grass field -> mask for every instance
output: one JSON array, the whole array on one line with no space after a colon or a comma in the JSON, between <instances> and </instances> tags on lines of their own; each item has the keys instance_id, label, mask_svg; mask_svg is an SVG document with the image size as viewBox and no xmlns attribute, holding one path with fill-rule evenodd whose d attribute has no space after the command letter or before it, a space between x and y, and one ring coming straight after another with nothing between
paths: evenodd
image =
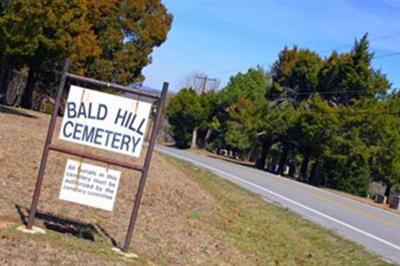
<instances>
[{"instance_id":1,"label":"grass field","mask_svg":"<svg viewBox=\"0 0 400 266\"><path fill-rule=\"evenodd\" d=\"M387 265L375 256L366 252L362 247L350 241L345 240L332 232L305 220L287 209L266 203L256 195L243 189L228 181L219 178L214 175L175 159L168 160L197 182L217 200L221 209L216 217L205 223L214 226L228 235L235 245L247 255L247 259L254 265L381 265ZM196 214L201 217L201 213Z\"/></svg>"},{"instance_id":2,"label":"grass field","mask_svg":"<svg viewBox=\"0 0 400 266\"><path fill-rule=\"evenodd\" d=\"M0 192L0 265L387 265L384 261L357 245L304 219L288 210L265 202L257 196L231 183L181 161L155 154L152 164L132 244L131 250L139 255L139 260L130 260L121 257L111 251L111 247L121 245L124 238L138 180L137 175L118 168L123 172L114 211L107 212L58 200L58 195L67 155L51 154L39 205L40 214L36 224L48 231L46 235L25 235L15 229L26 217L31 198L48 123L49 116L30 111L0 107L0 184L3 188Z\"/></svg>"}]
</instances>

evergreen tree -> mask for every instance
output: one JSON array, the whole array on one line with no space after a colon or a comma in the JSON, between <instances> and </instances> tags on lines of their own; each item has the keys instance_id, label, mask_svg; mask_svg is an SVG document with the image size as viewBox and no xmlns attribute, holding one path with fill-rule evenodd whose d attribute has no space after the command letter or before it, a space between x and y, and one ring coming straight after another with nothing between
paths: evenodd
<instances>
[{"instance_id":1,"label":"evergreen tree","mask_svg":"<svg viewBox=\"0 0 400 266\"><path fill-rule=\"evenodd\" d=\"M239 73L231 78L226 86L221 91L208 95L198 95L193 91L184 97L180 96L168 111L175 136L183 134L184 146L189 146L193 128L197 127L204 132L210 132L210 127L214 133L210 139L215 148L225 148L235 152L245 159L252 153L258 153L256 166L264 170L266 161L271 161L279 164L277 172L281 175L289 164L289 175L295 176L297 166L300 166L300 179L316 185L327 185L336 189L363 196L367 195L370 183L373 179L386 185L388 196L392 187L400 186L400 98L397 94L388 95L390 84L384 74L370 66L373 55L370 51L367 35L356 41L351 51L344 53L333 52L328 58L322 59L312 51L295 47L283 49L267 76L262 69L251 69L245 73ZM185 97L192 100L177 100ZM186 106L181 102L190 102Z\"/></svg>"},{"instance_id":2,"label":"evergreen tree","mask_svg":"<svg viewBox=\"0 0 400 266\"><path fill-rule=\"evenodd\" d=\"M232 77L227 85L220 93L220 100L218 117L219 121L219 131L220 144L224 144L229 148L237 151L242 154L248 154L255 141L256 132L262 130L258 126L259 121L263 119L259 110L264 105L267 82L265 71L260 68L256 69L250 69L244 74L240 73Z\"/></svg>"},{"instance_id":3,"label":"evergreen tree","mask_svg":"<svg viewBox=\"0 0 400 266\"><path fill-rule=\"evenodd\" d=\"M315 163L319 165L323 164L323 156L331 139L337 132L339 124L339 118L335 109L331 106L317 94L309 99L301 103L298 109L299 114L294 126L291 129L292 139L296 140L297 148L301 151L303 158L302 166L300 173L301 177L304 181L308 181L309 178L308 173L308 164L311 156L315 159ZM318 172L313 172L313 174L310 178L310 182L316 184L320 182L317 179Z\"/></svg>"},{"instance_id":4,"label":"evergreen tree","mask_svg":"<svg viewBox=\"0 0 400 266\"><path fill-rule=\"evenodd\" d=\"M177 147L182 148L186 148L190 146L190 141L193 137L193 133L197 130L199 126L206 117L206 113L201 103L200 96L192 89L182 89L171 101L168 106L166 112L168 119L169 124L171 125L170 132L174 140Z\"/></svg>"},{"instance_id":5,"label":"evergreen tree","mask_svg":"<svg viewBox=\"0 0 400 266\"><path fill-rule=\"evenodd\" d=\"M372 178L376 181L382 182L386 187L385 195L389 198L392 187L400 187L400 107L399 109L400 100L397 95L392 95L384 102L376 102L365 106L367 109L368 123L365 127L369 127L371 132L367 137L370 143L373 148L373 152L370 161L372 176Z\"/></svg>"},{"instance_id":6,"label":"evergreen tree","mask_svg":"<svg viewBox=\"0 0 400 266\"><path fill-rule=\"evenodd\" d=\"M352 101L366 97L374 98L378 95L384 95L390 87L390 85L385 76L378 70L372 69L371 61L374 54L369 52L369 45L368 36L366 33L360 40L356 40L353 49L348 53L338 54L334 51L331 55L323 64L319 77L319 88L324 97L332 103L336 104L349 105Z\"/></svg>"},{"instance_id":7,"label":"evergreen tree","mask_svg":"<svg viewBox=\"0 0 400 266\"><path fill-rule=\"evenodd\" d=\"M269 96L273 100L282 99L291 101L293 104L297 104L301 101L309 97L313 93L315 93L318 87L318 76L322 62L322 61L319 55L307 49L299 49L296 45L291 49L285 48L281 51L277 60L273 65L271 71L273 81Z\"/></svg>"}]
</instances>

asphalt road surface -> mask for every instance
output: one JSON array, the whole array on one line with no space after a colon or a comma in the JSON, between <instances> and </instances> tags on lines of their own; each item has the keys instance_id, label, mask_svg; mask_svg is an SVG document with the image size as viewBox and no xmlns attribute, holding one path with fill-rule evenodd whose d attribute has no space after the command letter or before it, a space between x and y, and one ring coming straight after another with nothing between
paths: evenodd
<instances>
[{"instance_id":1,"label":"asphalt road surface","mask_svg":"<svg viewBox=\"0 0 400 266\"><path fill-rule=\"evenodd\" d=\"M199 167L210 171L221 177L229 180L249 190L259 194L267 201L284 206L312 221L337 232L346 238L359 243L389 261L400 264L400 215L390 212L326 191L302 183L252 168L223 160L163 146L156 146L157 151L189 162Z\"/></svg>"}]
</instances>

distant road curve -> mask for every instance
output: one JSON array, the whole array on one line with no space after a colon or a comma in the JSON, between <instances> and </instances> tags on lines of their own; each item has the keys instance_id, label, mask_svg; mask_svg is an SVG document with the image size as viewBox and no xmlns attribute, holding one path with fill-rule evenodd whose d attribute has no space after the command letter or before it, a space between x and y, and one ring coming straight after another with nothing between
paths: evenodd
<instances>
[{"instance_id":1,"label":"distant road curve","mask_svg":"<svg viewBox=\"0 0 400 266\"><path fill-rule=\"evenodd\" d=\"M261 195L265 200L274 202L286 207L312 221L337 232L346 238L357 242L391 262L400 263L400 215L339 195L302 183L298 182L263 171L203 155L199 155L188 151L157 145L156 150L161 153L175 157L191 163L199 167L210 171L221 177L229 180L251 191Z\"/></svg>"}]
</instances>

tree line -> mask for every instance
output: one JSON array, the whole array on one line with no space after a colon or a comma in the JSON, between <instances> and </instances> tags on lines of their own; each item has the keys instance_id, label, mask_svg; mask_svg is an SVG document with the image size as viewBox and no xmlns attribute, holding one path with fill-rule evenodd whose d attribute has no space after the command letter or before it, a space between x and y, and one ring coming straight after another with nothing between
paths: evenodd
<instances>
[{"instance_id":1,"label":"tree line","mask_svg":"<svg viewBox=\"0 0 400 266\"><path fill-rule=\"evenodd\" d=\"M316 52L295 46L291 48L285 47L280 53L273 65L266 71L259 67L249 69L246 73L239 73L231 77L226 86L220 90L199 94L192 88L183 88L172 100L167 108L167 115L170 126L169 131L177 146L181 148L198 145L218 152L222 149L229 150L242 159L253 161L255 166L278 174L291 176L310 184L326 186L366 197L371 181L380 182L386 186L385 193L387 197L391 190L400 186L400 96L392 87L385 75L371 66L371 62L374 56L369 50L369 43L367 34L355 41L352 50L343 53L333 52L327 57L322 57Z\"/></svg>"},{"instance_id":2,"label":"tree line","mask_svg":"<svg viewBox=\"0 0 400 266\"><path fill-rule=\"evenodd\" d=\"M151 55L153 48L159 46L164 42L171 27L172 17L160 0L67 0L1 0L0 5L0 96L0 101L4 101L10 87L10 83L16 70L26 72L26 84L21 91L21 100L12 104L20 105L25 108L33 108L37 94L44 94L53 95L58 82L59 74L67 57L73 62L71 72L90 77L126 85L144 80L141 72L142 68L151 62Z\"/></svg>"}]
</instances>

